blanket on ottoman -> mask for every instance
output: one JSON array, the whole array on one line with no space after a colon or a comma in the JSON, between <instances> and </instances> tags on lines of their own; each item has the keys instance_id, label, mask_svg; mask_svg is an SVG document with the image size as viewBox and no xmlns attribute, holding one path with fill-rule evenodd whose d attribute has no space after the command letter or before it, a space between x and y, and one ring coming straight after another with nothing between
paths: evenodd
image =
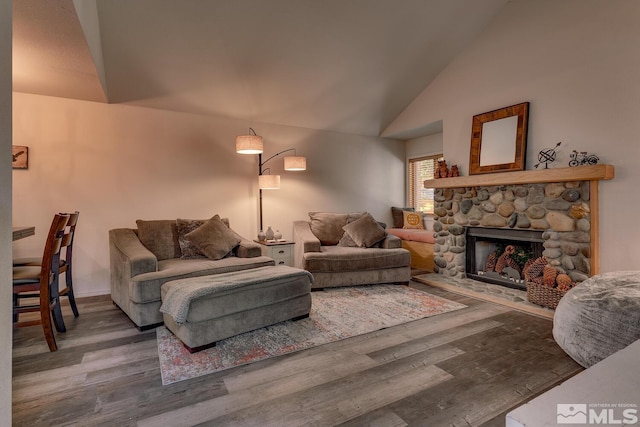
<instances>
[{"instance_id":1,"label":"blanket on ottoman","mask_svg":"<svg viewBox=\"0 0 640 427\"><path fill-rule=\"evenodd\" d=\"M259 285L270 281L275 278L288 278L298 276L302 273L308 275L312 282L313 277L309 272L285 266L265 267L214 275L200 277L195 281L194 278L174 280L164 296L160 311L169 315L178 323L182 323L186 321L191 303L197 299L217 294L221 295L234 290L241 286L246 287Z\"/></svg>"}]
</instances>

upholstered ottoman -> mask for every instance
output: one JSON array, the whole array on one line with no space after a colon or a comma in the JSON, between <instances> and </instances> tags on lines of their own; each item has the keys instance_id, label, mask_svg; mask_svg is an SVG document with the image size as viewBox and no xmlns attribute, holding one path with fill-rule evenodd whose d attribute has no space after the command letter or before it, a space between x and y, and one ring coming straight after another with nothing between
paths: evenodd
<instances>
[{"instance_id":1,"label":"upholstered ottoman","mask_svg":"<svg viewBox=\"0 0 640 427\"><path fill-rule=\"evenodd\" d=\"M215 345L215 342L232 336L291 319L295 320L308 317L311 306L311 288L313 277L308 271L286 266L270 266L246 270L177 280L165 283L161 290L162 305L160 309L166 327L183 342L186 348L193 352Z\"/></svg>"},{"instance_id":2,"label":"upholstered ottoman","mask_svg":"<svg viewBox=\"0 0 640 427\"><path fill-rule=\"evenodd\" d=\"M560 301L554 313L553 336L559 346L580 365L589 367L627 346L640 338L640 272L631 271L608 273L591 277L569 291Z\"/></svg>"}]
</instances>

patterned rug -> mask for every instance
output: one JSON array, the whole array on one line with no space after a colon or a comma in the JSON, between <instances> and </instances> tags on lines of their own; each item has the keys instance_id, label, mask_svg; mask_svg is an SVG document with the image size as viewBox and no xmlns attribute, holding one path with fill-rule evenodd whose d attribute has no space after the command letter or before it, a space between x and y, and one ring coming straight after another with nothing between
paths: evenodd
<instances>
[{"instance_id":1,"label":"patterned rug","mask_svg":"<svg viewBox=\"0 0 640 427\"><path fill-rule=\"evenodd\" d=\"M219 341L215 347L192 354L187 351L176 337L163 326L156 329L162 381L165 385L238 366L367 333L415 320L465 308L464 305L405 286L395 285L372 285L366 286L338 288L312 292L312 307L309 318L297 321L288 321Z\"/></svg>"}]
</instances>

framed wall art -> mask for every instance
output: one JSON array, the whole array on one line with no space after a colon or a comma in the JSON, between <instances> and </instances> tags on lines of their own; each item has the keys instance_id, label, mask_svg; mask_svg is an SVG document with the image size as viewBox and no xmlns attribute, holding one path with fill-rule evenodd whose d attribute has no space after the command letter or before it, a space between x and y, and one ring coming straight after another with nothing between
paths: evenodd
<instances>
[{"instance_id":1,"label":"framed wall art","mask_svg":"<svg viewBox=\"0 0 640 427\"><path fill-rule=\"evenodd\" d=\"M519 104L473 116L469 174L476 174L524 170L528 124L529 102Z\"/></svg>"},{"instance_id":2,"label":"framed wall art","mask_svg":"<svg viewBox=\"0 0 640 427\"><path fill-rule=\"evenodd\" d=\"M28 169L28 146L22 146L12 145L12 169Z\"/></svg>"}]
</instances>

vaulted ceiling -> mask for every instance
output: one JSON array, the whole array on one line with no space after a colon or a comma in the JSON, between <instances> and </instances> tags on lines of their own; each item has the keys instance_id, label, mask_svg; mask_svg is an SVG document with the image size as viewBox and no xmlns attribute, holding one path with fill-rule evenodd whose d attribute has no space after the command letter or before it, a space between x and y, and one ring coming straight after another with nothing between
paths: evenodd
<instances>
[{"instance_id":1,"label":"vaulted ceiling","mask_svg":"<svg viewBox=\"0 0 640 427\"><path fill-rule=\"evenodd\" d=\"M509 0L14 0L13 83L15 91L100 102L118 103L238 119L251 123L260 122L373 136L379 135L467 44L483 30ZM430 123L423 128L402 133L404 138L428 131Z\"/></svg>"}]
</instances>

